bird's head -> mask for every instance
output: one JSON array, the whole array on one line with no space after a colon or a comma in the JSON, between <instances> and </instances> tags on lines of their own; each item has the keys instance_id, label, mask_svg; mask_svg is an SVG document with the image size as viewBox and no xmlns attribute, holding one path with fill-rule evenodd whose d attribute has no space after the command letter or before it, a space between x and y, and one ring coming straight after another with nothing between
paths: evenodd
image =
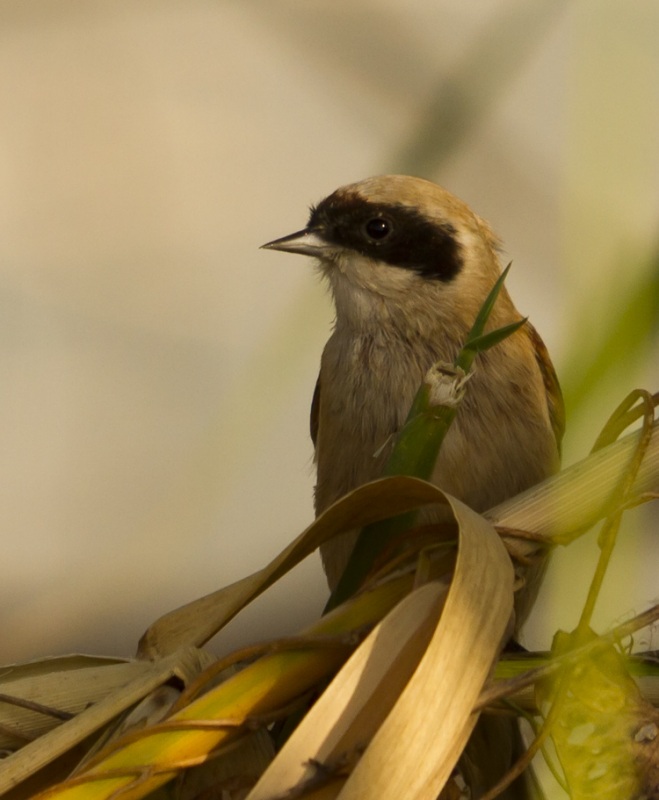
<instances>
[{"instance_id":1,"label":"bird's head","mask_svg":"<svg viewBox=\"0 0 659 800\"><path fill-rule=\"evenodd\" d=\"M429 181L409 176L389 175L370 178L338 189L312 208L305 229L265 244L265 248L317 257L322 272L331 285L337 309L337 322L361 325L387 317L415 319L419 323L428 316L433 323L445 315L463 315L471 322L498 275L497 241L487 224L473 213L468 206L443 188Z\"/></svg>"}]
</instances>

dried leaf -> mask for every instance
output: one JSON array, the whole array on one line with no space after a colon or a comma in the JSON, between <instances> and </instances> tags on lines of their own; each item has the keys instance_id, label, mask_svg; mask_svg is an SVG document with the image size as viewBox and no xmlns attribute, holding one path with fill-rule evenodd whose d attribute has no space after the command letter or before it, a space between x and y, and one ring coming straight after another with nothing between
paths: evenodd
<instances>
[{"instance_id":1,"label":"dried leaf","mask_svg":"<svg viewBox=\"0 0 659 800\"><path fill-rule=\"evenodd\" d=\"M480 692L510 631L513 596L513 570L508 556L492 528L485 520L458 501L449 499L460 528L460 538L456 567L446 604L434 636L417 670L391 713L379 730L340 794L341 800L387 799L433 800L447 781L477 720L473 708Z\"/></svg>"},{"instance_id":2,"label":"dried leaf","mask_svg":"<svg viewBox=\"0 0 659 800\"><path fill-rule=\"evenodd\" d=\"M443 612L438 618L442 588L430 584L404 600L363 643L326 691L251 793L248 800L263 800L307 781L312 789L318 781L313 764L322 763L331 784L326 790L328 798L341 790L340 798L435 798L446 782L477 719L472 708L510 630L513 590L513 569L495 531L482 518L454 499L448 498L460 529L457 563ZM366 745L365 751L344 787L334 772Z\"/></svg>"}]
</instances>

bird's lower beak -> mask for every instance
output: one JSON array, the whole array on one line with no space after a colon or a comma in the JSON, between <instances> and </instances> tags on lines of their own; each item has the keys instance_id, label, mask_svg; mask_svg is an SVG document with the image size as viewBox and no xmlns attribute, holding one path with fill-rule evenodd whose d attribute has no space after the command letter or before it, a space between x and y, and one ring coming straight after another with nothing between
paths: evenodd
<instances>
[{"instance_id":1,"label":"bird's lower beak","mask_svg":"<svg viewBox=\"0 0 659 800\"><path fill-rule=\"evenodd\" d=\"M326 253L331 249L331 245L323 239L318 230L308 228L272 241L262 245L262 249L270 249L319 257Z\"/></svg>"}]
</instances>

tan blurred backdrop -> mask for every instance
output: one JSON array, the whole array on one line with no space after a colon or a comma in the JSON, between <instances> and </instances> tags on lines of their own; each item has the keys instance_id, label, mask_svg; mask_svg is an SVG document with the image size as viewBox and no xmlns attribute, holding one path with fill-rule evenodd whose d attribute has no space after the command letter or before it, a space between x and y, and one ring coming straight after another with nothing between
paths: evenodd
<instances>
[{"instance_id":1,"label":"tan blurred backdrop","mask_svg":"<svg viewBox=\"0 0 659 800\"><path fill-rule=\"evenodd\" d=\"M611 354L610 367L583 384L584 367L606 337L609 320L656 265L659 199L659 7L654 0L546 2L344 0L236 2L197 0L1 0L0 15L0 516L2 527L0 662L78 650L130 656L142 631L157 615L261 567L311 520L312 469L307 417L320 352L331 322L329 299L304 260L257 250L261 243L304 226L308 205L342 184L380 172L407 171L437 180L472 204L500 233L514 265L509 282L519 307L541 330L567 386L574 410L566 460L580 458L617 402L637 384L659 389L649 320L633 346ZM239 617L214 645L218 650L294 630L319 612L326 593L315 558ZM628 525L598 618L603 625L642 607L656 595L657 539L642 531L648 516L637 513ZM529 640L545 647L554 628L573 626L594 559L593 540L558 556Z\"/></svg>"}]
</instances>

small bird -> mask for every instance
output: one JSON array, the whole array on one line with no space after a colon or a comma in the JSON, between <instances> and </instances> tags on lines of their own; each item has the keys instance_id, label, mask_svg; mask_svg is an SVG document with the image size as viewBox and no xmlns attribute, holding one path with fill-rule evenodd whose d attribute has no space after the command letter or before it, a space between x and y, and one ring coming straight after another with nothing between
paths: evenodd
<instances>
[{"instance_id":1,"label":"small bird","mask_svg":"<svg viewBox=\"0 0 659 800\"><path fill-rule=\"evenodd\" d=\"M307 228L266 244L265 248L313 256L330 287L336 310L334 329L324 349L311 409L311 429L317 468L315 507L317 514L355 487L379 477L424 375L435 361L453 362L499 272L498 241L487 223L450 192L427 180L401 175L382 175L339 188L311 209ZM461 406L441 448L431 481L480 513L540 481L558 469L564 423L562 398L556 375L543 342L528 321L515 334L478 357ZM336 586L356 540L356 532L350 532L320 547L330 589ZM493 308L488 328L497 328L522 319L504 287Z\"/></svg>"},{"instance_id":2,"label":"small bird","mask_svg":"<svg viewBox=\"0 0 659 800\"><path fill-rule=\"evenodd\" d=\"M317 468L315 507L318 514L355 487L381 476L396 435L404 423L415 394L429 368L437 361L453 362L501 270L498 256L499 242L488 225L463 202L433 182L413 177L386 174L340 188L313 207L305 229L263 245L267 248L313 256L330 287L336 310L334 329L324 349L311 409L311 429ZM480 513L542 480L558 470L565 415L558 381L542 339L527 320L513 335L478 356L456 417L442 445L430 480ZM470 770L472 791L477 796L500 777L520 751L519 734L512 719L482 718L469 746L477 753L478 764ZM349 532L320 547L330 589L336 587L359 532ZM519 629L537 591L544 568L542 562L524 576L527 583L517 595L515 629ZM488 330L502 327L522 319L503 287L490 316ZM520 780L503 795L507 798L527 797L527 786Z\"/></svg>"}]
</instances>

